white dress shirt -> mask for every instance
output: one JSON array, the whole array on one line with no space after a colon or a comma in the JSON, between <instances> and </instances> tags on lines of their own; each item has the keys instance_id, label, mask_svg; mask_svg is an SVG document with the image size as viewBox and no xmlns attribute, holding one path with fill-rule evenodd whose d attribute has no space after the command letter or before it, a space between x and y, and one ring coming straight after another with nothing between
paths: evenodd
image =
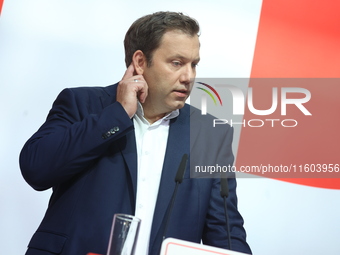
<instances>
[{"instance_id":1,"label":"white dress shirt","mask_svg":"<svg viewBox=\"0 0 340 255\"><path fill-rule=\"evenodd\" d=\"M140 103L138 101L138 108L136 113L133 118L134 124L137 149L138 166L137 183L137 192L135 216L141 219L141 224L140 226L136 249L136 254L148 254L150 236L153 218L158 192L168 137L169 125L169 120L178 116L179 114L179 110L175 110L166 116L151 124L145 119L143 109Z\"/></svg>"}]
</instances>

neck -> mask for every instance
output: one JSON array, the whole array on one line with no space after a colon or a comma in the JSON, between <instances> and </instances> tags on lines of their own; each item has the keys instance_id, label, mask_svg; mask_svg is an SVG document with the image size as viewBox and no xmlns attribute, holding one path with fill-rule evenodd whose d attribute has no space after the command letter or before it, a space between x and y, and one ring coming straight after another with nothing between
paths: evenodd
<instances>
[{"instance_id":1,"label":"neck","mask_svg":"<svg viewBox=\"0 0 340 255\"><path fill-rule=\"evenodd\" d=\"M162 118L166 115L166 113L162 114L151 114L147 112L144 111L144 118L151 124L152 124Z\"/></svg>"},{"instance_id":2,"label":"neck","mask_svg":"<svg viewBox=\"0 0 340 255\"><path fill-rule=\"evenodd\" d=\"M167 114L169 113L161 113L156 110L158 109L156 109L150 105L144 103L143 105L142 103L144 114L144 118L151 124L152 124L162 118Z\"/></svg>"}]
</instances>

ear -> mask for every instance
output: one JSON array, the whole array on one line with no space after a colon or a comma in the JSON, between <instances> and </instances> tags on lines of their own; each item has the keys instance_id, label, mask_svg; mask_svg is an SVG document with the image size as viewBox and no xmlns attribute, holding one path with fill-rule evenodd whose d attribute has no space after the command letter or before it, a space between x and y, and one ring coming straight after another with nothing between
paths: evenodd
<instances>
[{"instance_id":1,"label":"ear","mask_svg":"<svg viewBox=\"0 0 340 255\"><path fill-rule=\"evenodd\" d=\"M147 60L144 54L141 50L137 50L133 55L132 59L132 63L134 67L136 75L141 75L145 72L144 71L147 66Z\"/></svg>"}]
</instances>

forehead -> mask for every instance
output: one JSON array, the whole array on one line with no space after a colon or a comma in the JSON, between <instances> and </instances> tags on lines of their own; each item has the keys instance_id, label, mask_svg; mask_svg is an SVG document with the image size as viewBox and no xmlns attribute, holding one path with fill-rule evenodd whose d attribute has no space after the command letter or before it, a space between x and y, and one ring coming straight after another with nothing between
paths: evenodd
<instances>
[{"instance_id":1,"label":"forehead","mask_svg":"<svg viewBox=\"0 0 340 255\"><path fill-rule=\"evenodd\" d=\"M170 30L172 31L167 31L163 36L160 42L160 44L156 51L163 51L169 54L183 54L187 57L190 57L186 55L189 55L193 58L198 58L199 56L199 51L200 45L198 35L194 35L192 36L183 32L179 30Z\"/></svg>"}]
</instances>

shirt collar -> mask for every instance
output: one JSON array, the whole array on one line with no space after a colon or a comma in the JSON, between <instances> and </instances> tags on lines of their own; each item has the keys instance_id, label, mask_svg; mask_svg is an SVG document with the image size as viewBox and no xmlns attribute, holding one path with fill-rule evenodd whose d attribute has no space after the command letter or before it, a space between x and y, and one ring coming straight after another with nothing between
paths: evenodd
<instances>
[{"instance_id":1,"label":"shirt collar","mask_svg":"<svg viewBox=\"0 0 340 255\"><path fill-rule=\"evenodd\" d=\"M140 118L142 119L146 119L144 117L144 111L142 106L140 102L138 100L137 105L137 110L135 114L136 115ZM162 120L169 120L175 118L179 115L179 109L177 109L173 111L168 114L161 119Z\"/></svg>"}]
</instances>

